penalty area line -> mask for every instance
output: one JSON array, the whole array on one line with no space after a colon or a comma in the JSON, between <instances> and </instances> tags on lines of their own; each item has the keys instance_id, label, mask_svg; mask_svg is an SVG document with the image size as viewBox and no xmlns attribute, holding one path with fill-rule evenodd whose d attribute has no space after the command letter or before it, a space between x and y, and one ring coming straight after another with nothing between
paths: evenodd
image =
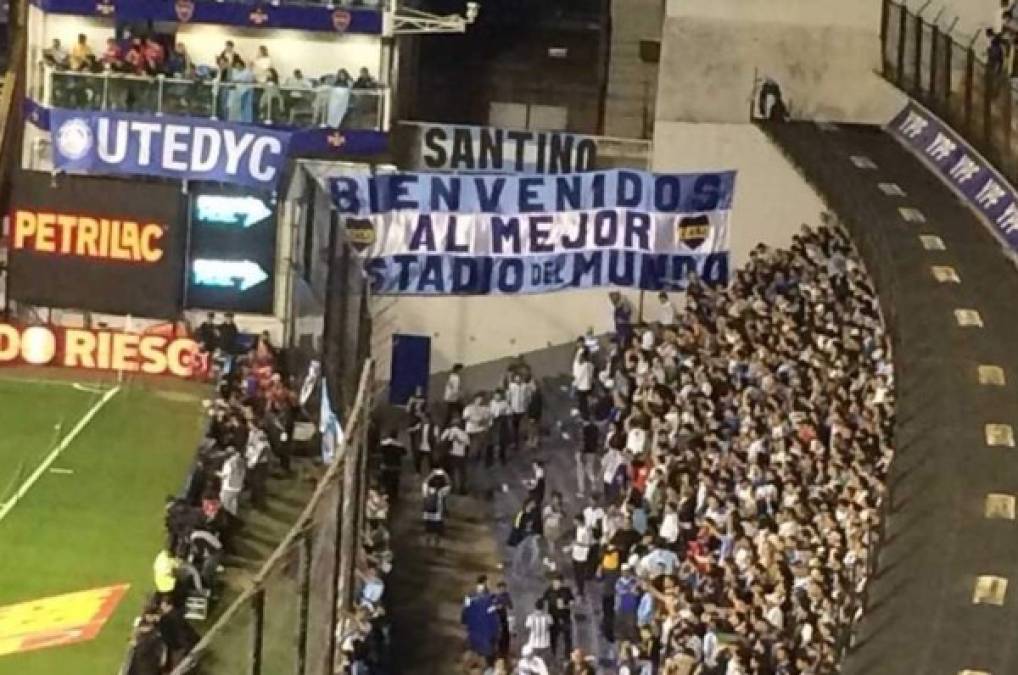
<instances>
[{"instance_id":1,"label":"penalty area line","mask_svg":"<svg viewBox=\"0 0 1018 675\"><path fill-rule=\"evenodd\" d=\"M105 405L110 400L120 391L120 386L116 386L108 391L88 410L71 430L45 458L27 479L21 485L12 497L0 505L0 522L8 515L14 507L44 474L49 470L51 466Z\"/></svg>"}]
</instances>

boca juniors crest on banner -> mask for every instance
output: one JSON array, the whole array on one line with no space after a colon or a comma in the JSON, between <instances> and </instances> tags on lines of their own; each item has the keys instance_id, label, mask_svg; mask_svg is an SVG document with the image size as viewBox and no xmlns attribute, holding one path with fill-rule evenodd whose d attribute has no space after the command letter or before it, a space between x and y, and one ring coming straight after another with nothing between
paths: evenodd
<instances>
[{"instance_id":1,"label":"boca juniors crest on banner","mask_svg":"<svg viewBox=\"0 0 1018 675\"><path fill-rule=\"evenodd\" d=\"M343 219L348 240L362 254L375 292L384 294L453 295L517 294L606 286L634 287L649 290L680 290L693 272L710 284L726 284L729 270L729 220L736 174L732 171L691 174L653 174L629 169L560 175L463 175L416 173L379 174L351 173L329 179L334 205Z\"/></svg>"},{"instance_id":2,"label":"boca juniors crest on banner","mask_svg":"<svg viewBox=\"0 0 1018 675\"><path fill-rule=\"evenodd\" d=\"M53 138L53 160L55 168L62 171L113 174L153 175L182 180L201 180L232 183L273 190L286 165L291 133L249 125L230 124L209 120L168 116L154 117L145 115L53 109L50 113L50 125Z\"/></svg>"}]
</instances>

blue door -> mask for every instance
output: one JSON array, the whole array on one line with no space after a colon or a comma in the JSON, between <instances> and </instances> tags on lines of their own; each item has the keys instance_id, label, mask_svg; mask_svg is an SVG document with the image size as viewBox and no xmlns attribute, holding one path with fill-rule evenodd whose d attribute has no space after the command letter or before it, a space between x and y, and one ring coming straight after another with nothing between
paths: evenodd
<instances>
[{"instance_id":1,"label":"blue door","mask_svg":"<svg viewBox=\"0 0 1018 675\"><path fill-rule=\"evenodd\" d=\"M404 405L419 386L427 398L430 367L430 337L417 335L395 334L392 339L392 352L389 402L395 405Z\"/></svg>"}]
</instances>

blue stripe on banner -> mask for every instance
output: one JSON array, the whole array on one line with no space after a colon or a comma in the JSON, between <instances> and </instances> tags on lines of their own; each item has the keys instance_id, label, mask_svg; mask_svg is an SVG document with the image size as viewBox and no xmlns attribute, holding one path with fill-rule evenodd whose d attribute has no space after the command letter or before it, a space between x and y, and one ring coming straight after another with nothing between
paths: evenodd
<instances>
[{"instance_id":1,"label":"blue stripe on banner","mask_svg":"<svg viewBox=\"0 0 1018 675\"><path fill-rule=\"evenodd\" d=\"M690 255L642 252L608 249L530 256L467 256L402 254L368 259L365 263L375 293L414 295L495 295L530 294L569 289L621 286L653 291L684 289L692 271L710 285L726 285L729 277L729 252L725 251Z\"/></svg>"},{"instance_id":2,"label":"blue stripe on banner","mask_svg":"<svg viewBox=\"0 0 1018 675\"><path fill-rule=\"evenodd\" d=\"M333 201L340 214L363 217L387 212L521 214L548 213L614 208L623 208L662 213L698 213L731 209L735 171L688 174L655 174L632 170L613 170L552 176L544 175L458 175L421 173L361 174L335 177L329 180Z\"/></svg>"}]
</instances>

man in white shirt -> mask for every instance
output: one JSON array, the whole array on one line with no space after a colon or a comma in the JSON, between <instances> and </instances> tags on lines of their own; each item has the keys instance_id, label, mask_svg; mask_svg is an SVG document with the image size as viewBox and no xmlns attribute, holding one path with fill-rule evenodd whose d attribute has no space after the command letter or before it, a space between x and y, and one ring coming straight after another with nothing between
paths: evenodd
<instances>
[{"instance_id":1,"label":"man in white shirt","mask_svg":"<svg viewBox=\"0 0 1018 675\"><path fill-rule=\"evenodd\" d=\"M453 417L460 414L462 410L461 372L463 368L462 364L457 363L453 367L446 382L443 395L443 399L446 409L446 415L445 424L449 424Z\"/></svg>"},{"instance_id":2,"label":"man in white shirt","mask_svg":"<svg viewBox=\"0 0 1018 675\"><path fill-rule=\"evenodd\" d=\"M589 400L593 388L595 368L585 347L577 351L572 367L573 385L576 395L578 408L583 418L589 418L590 414Z\"/></svg>"},{"instance_id":3,"label":"man in white shirt","mask_svg":"<svg viewBox=\"0 0 1018 675\"><path fill-rule=\"evenodd\" d=\"M514 374L508 386L507 395L512 421L513 442L517 450L521 448L522 438L522 423L526 415L535 386L530 382L524 382L520 374Z\"/></svg>"},{"instance_id":4,"label":"man in white shirt","mask_svg":"<svg viewBox=\"0 0 1018 675\"><path fill-rule=\"evenodd\" d=\"M492 422L492 416L488 406L484 402L484 395L478 394L470 404L463 410L463 416L465 423L465 430L470 437L469 456L474 459L480 458L488 442L490 429Z\"/></svg>"},{"instance_id":5,"label":"man in white shirt","mask_svg":"<svg viewBox=\"0 0 1018 675\"><path fill-rule=\"evenodd\" d=\"M470 440L469 436L463 428L461 420L458 415L453 418L450 426L443 431L441 438L448 448L449 466L454 489L459 494L466 494L467 488L467 467L466 458Z\"/></svg>"},{"instance_id":6,"label":"man in white shirt","mask_svg":"<svg viewBox=\"0 0 1018 675\"><path fill-rule=\"evenodd\" d=\"M252 505L259 509L264 508L266 504L266 485L269 469L269 454L270 446L267 433L251 419L248 424L249 428L245 451L246 479L251 492L251 499Z\"/></svg>"},{"instance_id":7,"label":"man in white shirt","mask_svg":"<svg viewBox=\"0 0 1018 675\"><path fill-rule=\"evenodd\" d=\"M232 516L237 517L239 508L239 498L244 486L244 479L246 471L245 461L240 452L231 446L227 449L229 454L218 474L221 481L220 494L220 501L223 508Z\"/></svg>"},{"instance_id":8,"label":"man in white shirt","mask_svg":"<svg viewBox=\"0 0 1018 675\"><path fill-rule=\"evenodd\" d=\"M662 327L667 328L671 328L675 326L677 321L677 314L676 309L670 300L667 293L663 291L658 294L659 305L658 320Z\"/></svg>"}]
</instances>

